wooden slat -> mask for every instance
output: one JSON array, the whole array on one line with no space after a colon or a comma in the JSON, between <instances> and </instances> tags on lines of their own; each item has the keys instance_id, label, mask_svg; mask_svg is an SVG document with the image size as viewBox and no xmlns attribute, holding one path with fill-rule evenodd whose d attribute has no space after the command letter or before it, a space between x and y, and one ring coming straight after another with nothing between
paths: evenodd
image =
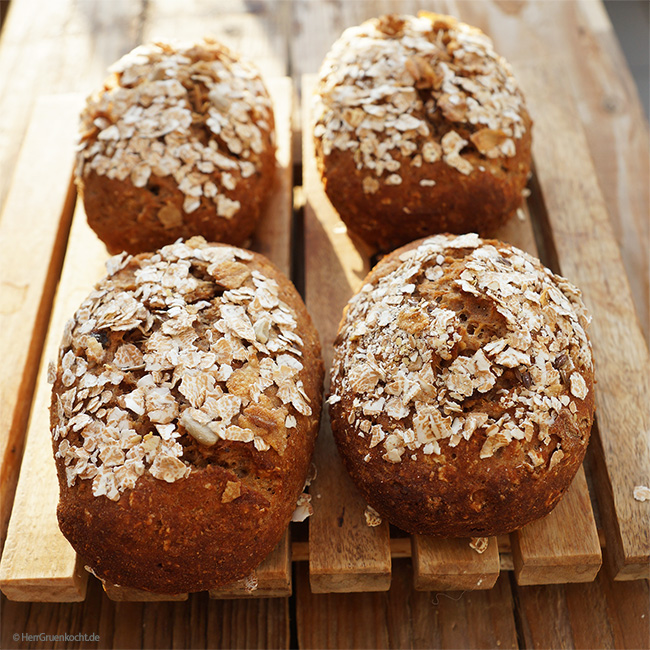
<instances>
[{"instance_id":1,"label":"wooden slat","mask_svg":"<svg viewBox=\"0 0 650 650\"><path fill-rule=\"evenodd\" d=\"M583 468L581 467L568 491L553 511L543 519L530 524L523 529L512 534L512 551L516 580L521 585L566 583L571 582L591 582L596 576L602 564L601 550Z\"/></svg>"},{"instance_id":2,"label":"wooden slat","mask_svg":"<svg viewBox=\"0 0 650 650\"><path fill-rule=\"evenodd\" d=\"M28 125L32 109L39 96L45 94L80 93L85 96L103 79L108 66L140 41L141 9L144 5L130 0L114 0L105 3L85 2L80 4L75 0L50 0L46 3L36 5L30 0L11 0L11 8L0 39L0 111L3 127L0 131L0 207L6 198L16 157Z\"/></svg>"},{"instance_id":3,"label":"wooden slat","mask_svg":"<svg viewBox=\"0 0 650 650\"><path fill-rule=\"evenodd\" d=\"M71 211L71 175L74 141L80 98L75 96L44 97L37 105L0 226L4 251L0 260L3 289L2 304L9 307L0 317L2 333L2 354L8 368L15 368L16 376L6 372L2 388L2 408L3 466L3 530L7 523L12 505L10 500L16 487L34 380L38 374L38 360L43 345L51 301L64 252ZM9 533L0 570L0 581L5 579L4 567L15 561L17 569L26 578L24 599L33 594L35 587L31 582L31 566L39 559L39 551L30 545L25 547ZM62 599L67 600L78 598L84 587L84 579L74 558L56 558L53 575L48 564L44 575L54 577L53 589L62 589ZM17 488L15 502L16 507L41 507L53 493L55 500L58 489L55 475L36 473L32 490ZM45 462L52 454L48 438L45 445L26 446L25 464ZM31 522L20 521L21 530L28 540L38 541L38 532ZM62 566L70 576L70 584L64 585L57 584L56 573ZM4 284L15 290L14 300L7 300ZM25 232L33 232L35 247L25 236ZM6 593L13 593L13 584L8 584ZM31 258L35 263L25 265Z\"/></svg>"},{"instance_id":4,"label":"wooden slat","mask_svg":"<svg viewBox=\"0 0 650 650\"><path fill-rule=\"evenodd\" d=\"M71 174L76 121L77 98L64 97L60 98L46 97L37 103L30 128L15 169L12 187L0 219L0 333L0 355L7 370L0 377L0 550L3 544L19 472L28 417L42 348L69 227L74 191L71 186Z\"/></svg>"},{"instance_id":5,"label":"wooden slat","mask_svg":"<svg viewBox=\"0 0 650 650\"><path fill-rule=\"evenodd\" d=\"M633 493L635 485L646 484L650 471L650 396L648 386L648 370L650 363L647 346L640 330L620 254L594 170L584 133L570 96L563 84L562 61L550 58L526 69L524 83L536 124L533 152L538 180L543 196L554 248L562 273L581 288L585 302L593 317L590 332L595 357L596 395L599 440L605 471L596 477L609 556L618 579L647 577L650 555L650 504L634 500ZM554 101L544 101L550 96Z\"/></svg>"},{"instance_id":6,"label":"wooden slat","mask_svg":"<svg viewBox=\"0 0 650 650\"><path fill-rule=\"evenodd\" d=\"M500 561L498 544L495 537L489 538L486 550L480 554L470 546L470 539L443 539L414 535L413 542L414 588L421 591L473 589L490 589L495 585L500 573Z\"/></svg>"},{"instance_id":7,"label":"wooden slat","mask_svg":"<svg viewBox=\"0 0 650 650\"><path fill-rule=\"evenodd\" d=\"M391 562L388 523L373 528L366 526L364 514L366 506L340 461L332 435L327 410L324 411L314 457L317 474L310 488L314 513L309 520L310 548L309 561L312 591L316 592L383 591L389 587ZM309 114L309 100L303 101L303 181L306 192L306 202L304 210L306 303L320 335L327 376L332 361L332 347L343 308L369 269L368 259L352 244L341 221L326 197L316 170ZM304 98L309 97L314 78L303 80ZM325 391L327 395L329 382L327 377Z\"/></svg>"},{"instance_id":8,"label":"wooden slat","mask_svg":"<svg viewBox=\"0 0 650 650\"><path fill-rule=\"evenodd\" d=\"M137 589L113 585L109 583L103 583L103 588L108 598L114 601L139 602L157 602L162 601L166 602L185 601L188 599L188 593L174 595L166 594L156 594Z\"/></svg>"},{"instance_id":9,"label":"wooden slat","mask_svg":"<svg viewBox=\"0 0 650 650\"><path fill-rule=\"evenodd\" d=\"M286 75L288 71L288 50L287 43L291 30L291 4L285 0L266 0L254 3L243 0L157 0L146 4L142 40L146 41L159 39L196 40L208 36L218 40L255 63L260 69L265 77L269 79Z\"/></svg>"},{"instance_id":10,"label":"wooden slat","mask_svg":"<svg viewBox=\"0 0 650 650\"><path fill-rule=\"evenodd\" d=\"M293 165L291 141L291 121L293 101L293 87L289 77L275 77L265 81L273 101L276 133L276 171L275 188L264 216L261 220L254 234L251 248L267 257L286 275L290 278L292 258L291 238L293 213L292 197L293 177Z\"/></svg>"},{"instance_id":11,"label":"wooden slat","mask_svg":"<svg viewBox=\"0 0 650 650\"><path fill-rule=\"evenodd\" d=\"M0 588L10 598L48 601L59 600L84 599L87 574L79 569L76 554L59 531L56 516L58 488L49 432L49 405L51 389L46 380L47 362L56 357L64 324L89 293L94 283L105 274L104 264L108 256L103 244L88 227L81 204L76 209L42 362L27 436L26 451L8 534L7 547L0 564ZM277 232L290 233L291 213L290 107L292 99L288 80L282 79L268 86L273 97L278 125L278 191L284 195L275 197L264 220L264 232L274 237ZM265 251L278 266L287 270L290 263L289 237L284 235L266 243L263 233L257 234L258 248L264 241ZM270 569L275 576L275 592L285 594L291 578L290 563L280 554L275 554ZM36 116L47 124L58 119L55 108L65 113L76 127L80 97L72 102L57 104ZM117 601L129 598L153 600L161 597L145 593L120 594L121 587L108 586L109 595ZM67 147L72 150L73 135L68 133ZM53 215L64 208L60 205L52 204Z\"/></svg>"},{"instance_id":12,"label":"wooden slat","mask_svg":"<svg viewBox=\"0 0 650 650\"><path fill-rule=\"evenodd\" d=\"M28 429L24 456L5 548L0 565L0 588L9 598L36 601L84 599L87 574L82 570L80 581L76 554L59 530L56 514L58 495L58 485L50 435L49 410L51 387L47 382L47 362L56 358L65 323L89 293L94 282L105 273L104 263L108 256L104 247L87 225L83 209L78 204L70 233L70 240L58 290L42 361L38 373L38 383ZM78 104L60 108L71 110L76 116Z\"/></svg>"}]
</instances>

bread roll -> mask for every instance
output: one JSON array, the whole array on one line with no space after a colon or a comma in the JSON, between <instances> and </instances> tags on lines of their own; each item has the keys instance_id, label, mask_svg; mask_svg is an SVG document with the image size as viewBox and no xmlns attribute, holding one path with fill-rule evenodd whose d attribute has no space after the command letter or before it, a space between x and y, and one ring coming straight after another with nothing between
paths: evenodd
<instances>
[{"instance_id":1,"label":"bread roll","mask_svg":"<svg viewBox=\"0 0 650 650\"><path fill-rule=\"evenodd\" d=\"M577 289L531 256L507 244L468 234L462 236L440 235L409 244L384 257L370 273L361 289L349 302L336 341L331 378L330 412L333 432L345 465L366 501L386 519L410 533L456 537L506 534L549 513L569 486L585 455L594 413L592 356L586 330L589 319Z\"/></svg>"},{"instance_id":2,"label":"bread roll","mask_svg":"<svg viewBox=\"0 0 650 650\"><path fill-rule=\"evenodd\" d=\"M317 162L328 196L350 232L377 250L387 251L423 236L439 232L488 234L508 219L519 208L530 168L531 121L521 92L507 62L495 52L489 38L479 30L447 16L422 12L418 17L393 15L373 19L346 30L324 59L314 100L314 131Z\"/></svg>"},{"instance_id":3,"label":"bread roll","mask_svg":"<svg viewBox=\"0 0 650 650\"><path fill-rule=\"evenodd\" d=\"M81 116L81 134L75 175L90 225L112 253L153 251L180 238L202 235L208 240L241 245L251 235L264 209L275 178L275 136L272 103L257 68L216 42L207 40L193 44L152 43L138 47L114 64L103 88L89 98Z\"/></svg>"},{"instance_id":4,"label":"bread roll","mask_svg":"<svg viewBox=\"0 0 650 650\"><path fill-rule=\"evenodd\" d=\"M51 425L60 489L58 517L61 530L86 564L100 578L114 584L161 593L181 593L211 589L246 576L266 557L283 535L305 482L319 422L323 370L317 333L295 288L267 259L250 251L193 239L168 246L155 253L111 258L108 276L100 282L66 327L53 379Z\"/></svg>"}]
</instances>

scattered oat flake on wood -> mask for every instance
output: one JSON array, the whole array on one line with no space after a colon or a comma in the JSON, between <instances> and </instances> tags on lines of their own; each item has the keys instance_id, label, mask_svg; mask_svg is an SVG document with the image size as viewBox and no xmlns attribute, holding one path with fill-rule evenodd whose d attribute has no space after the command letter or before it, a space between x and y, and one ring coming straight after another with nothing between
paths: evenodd
<instances>
[{"instance_id":1,"label":"scattered oat flake on wood","mask_svg":"<svg viewBox=\"0 0 650 650\"><path fill-rule=\"evenodd\" d=\"M473 550L480 554L484 553L487 549L489 544L489 538L485 537L472 537L469 545Z\"/></svg>"},{"instance_id":2,"label":"scattered oat flake on wood","mask_svg":"<svg viewBox=\"0 0 650 650\"><path fill-rule=\"evenodd\" d=\"M311 502L311 495L303 492L298 498L294 512L291 521L296 522L301 522L303 521L313 514L314 511Z\"/></svg>"},{"instance_id":3,"label":"scattered oat flake on wood","mask_svg":"<svg viewBox=\"0 0 650 650\"><path fill-rule=\"evenodd\" d=\"M375 509L368 505L364 511L364 515L367 526L372 527L378 526L382 523L382 519L378 512Z\"/></svg>"},{"instance_id":4,"label":"scattered oat flake on wood","mask_svg":"<svg viewBox=\"0 0 650 650\"><path fill-rule=\"evenodd\" d=\"M633 493L635 500L644 502L650 500L650 487L643 485L636 485Z\"/></svg>"}]
</instances>

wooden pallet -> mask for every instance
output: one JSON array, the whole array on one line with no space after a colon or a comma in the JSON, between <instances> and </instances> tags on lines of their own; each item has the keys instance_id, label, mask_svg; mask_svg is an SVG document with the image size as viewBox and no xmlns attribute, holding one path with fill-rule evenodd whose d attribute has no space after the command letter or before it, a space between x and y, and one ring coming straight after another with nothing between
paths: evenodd
<instances>
[{"instance_id":1,"label":"wooden pallet","mask_svg":"<svg viewBox=\"0 0 650 650\"><path fill-rule=\"evenodd\" d=\"M288 534L257 573L258 589L249 593L242 584L209 595L218 598L290 594L292 562L309 561L308 581L312 593L387 590L395 576L394 561L411 556L416 590L488 589L497 583L501 570L513 570L519 585L589 581L599 572L602 545L618 579L645 577L648 569L647 505L633 500L633 486L647 481L649 462L647 439L642 436L648 427L647 350L636 321L620 258L583 134L567 89L561 86L551 58L541 63L533 59L518 69L535 118L535 173L524 221L514 220L499 234L505 240L536 253L535 229L546 260L578 284L594 316L592 331L598 376L598 422L593 441L593 482L601 517L600 532L596 526L584 473L581 469L565 499L549 517L508 537L490 540L486 553L479 555L469 547L469 540L438 540L392 536L388 525L367 528L363 514L365 507L338 461L325 413L316 454L318 475L311 489L315 513L309 524L309 540L290 542ZM47 408L50 387L44 382L46 361L54 358L63 324L103 273L105 250L88 228L70 185L71 151L80 99L76 97L45 98L37 104L0 223L0 241L20 241L20 232L36 233L25 249L17 248L0 260L3 354L21 378L2 377L2 407L11 406L12 413L32 407L25 456L0 570L0 588L11 599L64 601L84 599L89 577L56 527L54 512L57 494L48 430ZM369 256L353 245L323 192L315 171L306 113L303 161L306 301L321 335L327 366L341 308L369 269ZM289 126L291 90L286 79L272 89L276 101L282 173L276 204L253 246L290 272L291 152ZM109 597L116 600L152 600L155 596L107 587ZM47 340L47 320L58 276L60 281ZM33 402L29 386L35 379L43 344L45 348ZM313 79L304 78L302 89L306 107ZM301 564L298 573L304 593L306 572ZM25 256L46 263L24 265ZM74 216L67 251L66 243L73 212Z\"/></svg>"}]
</instances>

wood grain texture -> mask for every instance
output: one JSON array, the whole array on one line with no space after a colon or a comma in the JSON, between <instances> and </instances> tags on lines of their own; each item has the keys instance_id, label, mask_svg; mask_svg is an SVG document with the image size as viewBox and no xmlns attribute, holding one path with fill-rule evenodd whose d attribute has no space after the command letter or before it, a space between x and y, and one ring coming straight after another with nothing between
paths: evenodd
<instances>
[{"instance_id":1,"label":"wood grain texture","mask_svg":"<svg viewBox=\"0 0 650 650\"><path fill-rule=\"evenodd\" d=\"M599 434L607 472L598 479L609 483L617 519L603 522L617 578L633 578L646 576L650 557L650 502L641 503L633 498L634 486L645 483L650 472L650 396L648 384L648 349L639 326L620 254L594 170L587 143L571 98L562 82L562 61L546 59L543 66L535 64L526 69L525 88L533 106L537 134L533 144L536 173L544 199L553 244L562 273L581 289L586 305L593 317L590 334L594 352L596 385L595 392ZM553 102L543 101L549 94L555 98ZM605 515L610 509L604 508L601 514Z\"/></svg>"},{"instance_id":2,"label":"wood grain texture","mask_svg":"<svg viewBox=\"0 0 650 650\"><path fill-rule=\"evenodd\" d=\"M87 225L82 207L78 203L73 220L67 252L55 301L42 361L38 373L38 381L28 428L23 461L7 537L6 547L0 563L0 588L8 597L32 601L69 600L74 593L77 600L85 597L85 581L79 581L76 554L59 530L56 514L58 498L58 486L50 436L49 415L51 387L47 382L47 367L49 360L56 359L62 333L67 320L90 292L94 283L105 273L104 263L108 257L104 247Z\"/></svg>"},{"instance_id":3,"label":"wood grain texture","mask_svg":"<svg viewBox=\"0 0 650 650\"><path fill-rule=\"evenodd\" d=\"M188 594L156 594L137 589L117 586L107 583L103 583L103 587L106 594L110 599L115 601L136 602L149 602L172 601L184 601L188 599Z\"/></svg>"},{"instance_id":4,"label":"wood grain texture","mask_svg":"<svg viewBox=\"0 0 650 650\"><path fill-rule=\"evenodd\" d=\"M412 539L413 552L414 588L421 591L439 590L482 589L491 589L499 578L500 569L499 548L495 537L488 538L487 550L480 554L470 546L471 539L443 539L414 535Z\"/></svg>"},{"instance_id":5,"label":"wood grain texture","mask_svg":"<svg viewBox=\"0 0 650 650\"><path fill-rule=\"evenodd\" d=\"M293 213L292 197L293 181L292 136L291 125L293 102L293 87L289 77L274 77L265 80L273 102L276 133L276 174L274 188L264 215L260 221L253 236L251 248L264 255L269 259L289 278L291 272L292 256L291 238Z\"/></svg>"},{"instance_id":6,"label":"wood grain texture","mask_svg":"<svg viewBox=\"0 0 650 650\"><path fill-rule=\"evenodd\" d=\"M320 648L517 648L517 634L511 605L512 597L507 577L501 576L493 589L485 591L449 592L415 591L412 582L413 569L409 560L399 560L393 566L393 580L389 591L384 593L316 594L309 590L309 578L306 563L298 563L296 574L296 587L297 603L296 616L299 648Z\"/></svg>"},{"instance_id":7,"label":"wood grain texture","mask_svg":"<svg viewBox=\"0 0 650 650\"><path fill-rule=\"evenodd\" d=\"M2 596L0 606L3 618L0 634L0 645L4 648L41 648L62 647L91 649L102 648L212 648L228 650L234 648L288 648L290 639L288 598L223 601L210 599L206 593L192 595L185 602L115 602L107 598L98 580L90 579L86 601L74 603L38 603L12 602ZM95 640L63 640L66 634L73 637L78 634L94 635ZM61 636L58 641L38 639L40 633ZM18 642L14 641L14 634L18 634Z\"/></svg>"},{"instance_id":8,"label":"wood grain texture","mask_svg":"<svg viewBox=\"0 0 650 650\"><path fill-rule=\"evenodd\" d=\"M649 602L647 581L615 582L603 570L593 582L583 584L518 586L515 594L516 610L525 648L648 648L650 640L648 621Z\"/></svg>"},{"instance_id":9,"label":"wood grain texture","mask_svg":"<svg viewBox=\"0 0 650 650\"><path fill-rule=\"evenodd\" d=\"M8 192L12 169L27 128L33 106L40 95L67 92L87 94L102 80L109 65L139 42L141 37L140 9L142 4L125 0L113 0L109 2L95 2L91 0L53 0L42 5L32 0L12 0L11 7L0 41L0 113L3 117L0 127L0 207L4 204Z\"/></svg>"},{"instance_id":10,"label":"wood grain texture","mask_svg":"<svg viewBox=\"0 0 650 650\"><path fill-rule=\"evenodd\" d=\"M71 172L74 153L70 144L76 132L76 111L80 103L77 97L44 97L35 107L32 123L14 170L12 186L0 219L0 241L2 245L0 261L0 355L7 370L0 377L0 525L0 550L3 545L19 472L25 433L42 348L57 280L63 259L74 199L74 192L71 186ZM26 264L27 259L37 263Z\"/></svg>"},{"instance_id":11,"label":"wood grain texture","mask_svg":"<svg viewBox=\"0 0 650 650\"><path fill-rule=\"evenodd\" d=\"M568 491L553 511L543 519L528 525L521 531L517 531L511 535L515 575L519 585L566 583L571 582L591 582L596 576L602 564L602 555L583 468L581 467Z\"/></svg>"}]
</instances>

